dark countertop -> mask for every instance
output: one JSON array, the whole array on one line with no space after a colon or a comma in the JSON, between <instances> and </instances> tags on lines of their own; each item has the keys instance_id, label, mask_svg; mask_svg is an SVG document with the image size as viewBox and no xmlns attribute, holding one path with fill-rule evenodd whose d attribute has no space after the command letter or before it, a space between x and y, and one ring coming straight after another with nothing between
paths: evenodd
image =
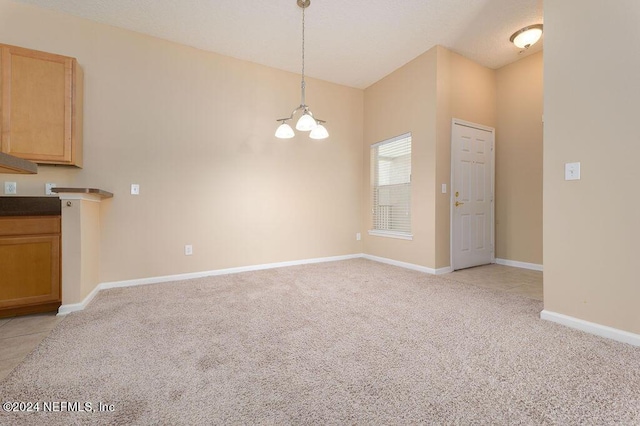
<instances>
[{"instance_id":1,"label":"dark countertop","mask_svg":"<svg viewBox=\"0 0 640 426\"><path fill-rule=\"evenodd\" d=\"M16 196L8 197L4 196L0 198L0 216L38 216L61 215L61 203L59 197L38 197Z\"/></svg>"}]
</instances>

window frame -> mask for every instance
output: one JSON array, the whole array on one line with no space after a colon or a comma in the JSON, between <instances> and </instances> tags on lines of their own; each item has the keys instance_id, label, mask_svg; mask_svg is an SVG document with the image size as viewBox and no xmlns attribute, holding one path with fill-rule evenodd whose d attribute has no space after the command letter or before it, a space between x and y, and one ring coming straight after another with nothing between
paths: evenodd
<instances>
[{"instance_id":1,"label":"window frame","mask_svg":"<svg viewBox=\"0 0 640 426\"><path fill-rule=\"evenodd\" d=\"M371 228L368 232L369 235L374 236L392 238L406 240L413 240L412 224L412 151L413 140L411 131L403 134L378 142L370 146L370 157L371 161L370 168L370 180L371 184L370 188L371 202ZM408 193L409 231L402 231L387 229L376 229L376 223L380 222L376 218L376 207L377 191L382 187L388 187L399 184L408 186L409 195ZM394 184L379 185L377 181L379 177L377 169L381 160L379 154L378 148L399 141L409 139L409 178L408 182L402 182Z\"/></svg>"}]
</instances>

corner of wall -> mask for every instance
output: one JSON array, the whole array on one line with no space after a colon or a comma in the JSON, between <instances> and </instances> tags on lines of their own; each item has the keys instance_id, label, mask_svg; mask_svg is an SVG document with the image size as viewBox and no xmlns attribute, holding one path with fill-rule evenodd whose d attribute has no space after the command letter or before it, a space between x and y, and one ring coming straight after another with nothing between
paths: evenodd
<instances>
[{"instance_id":1,"label":"corner of wall","mask_svg":"<svg viewBox=\"0 0 640 426\"><path fill-rule=\"evenodd\" d=\"M437 72L437 90L436 133L436 159L435 200L434 206L435 210L436 224L435 242L436 250L435 269L451 266L450 243L450 198L449 193L451 189L451 143L452 101L451 85L452 81L452 52L438 45ZM441 187L444 183L448 187L447 193L442 193Z\"/></svg>"},{"instance_id":2,"label":"corner of wall","mask_svg":"<svg viewBox=\"0 0 640 426\"><path fill-rule=\"evenodd\" d=\"M540 265L542 261L542 241L543 225L542 221L543 147L543 53L539 52L528 56L496 70L497 96L496 154L496 174L499 178L496 183L496 257L508 261Z\"/></svg>"},{"instance_id":3,"label":"corner of wall","mask_svg":"<svg viewBox=\"0 0 640 426\"><path fill-rule=\"evenodd\" d=\"M435 210L434 205L436 169L437 58L440 47L434 47L372 85L365 90L363 161L363 195L362 216L364 226L370 226L371 197L370 192L371 185L369 152L371 144L408 132L412 133L412 225L413 241L408 241L369 235L363 232L363 252L369 255L385 258L435 269Z\"/></svg>"}]
</instances>

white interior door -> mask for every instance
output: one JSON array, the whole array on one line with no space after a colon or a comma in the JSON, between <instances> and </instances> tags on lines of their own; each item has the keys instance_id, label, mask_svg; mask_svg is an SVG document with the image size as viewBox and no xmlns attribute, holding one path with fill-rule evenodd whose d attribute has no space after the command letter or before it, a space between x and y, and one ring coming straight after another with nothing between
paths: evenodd
<instances>
[{"instance_id":1,"label":"white interior door","mask_svg":"<svg viewBox=\"0 0 640 426\"><path fill-rule=\"evenodd\" d=\"M453 270L492 263L494 259L494 211L493 198L494 154L493 150L494 140L494 129L483 126L454 119L452 125L452 181L451 185L452 237L452 266Z\"/></svg>"}]
</instances>

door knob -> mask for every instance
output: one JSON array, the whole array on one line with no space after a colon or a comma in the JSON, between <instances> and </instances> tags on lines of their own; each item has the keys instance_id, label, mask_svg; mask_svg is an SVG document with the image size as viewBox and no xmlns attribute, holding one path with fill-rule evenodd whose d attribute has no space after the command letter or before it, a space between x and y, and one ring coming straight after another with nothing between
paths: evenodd
<instances>
[{"instance_id":1,"label":"door knob","mask_svg":"<svg viewBox=\"0 0 640 426\"><path fill-rule=\"evenodd\" d=\"M455 204L456 208L457 207L464 204L465 203L462 203L458 201L456 201Z\"/></svg>"}]
</instances>

